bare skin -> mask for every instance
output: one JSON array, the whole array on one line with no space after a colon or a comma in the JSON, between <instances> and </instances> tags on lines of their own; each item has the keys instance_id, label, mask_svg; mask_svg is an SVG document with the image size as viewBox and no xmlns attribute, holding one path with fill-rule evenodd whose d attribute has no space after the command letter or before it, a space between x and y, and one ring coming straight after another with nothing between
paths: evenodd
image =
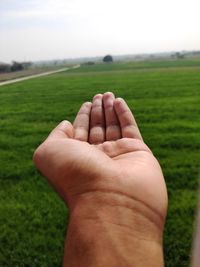
<instances>
[{"instance_id":1,"label":"bare skin","mask_svg":"<svg viewBox=\"0 0 200 267\"><path fill-rule=\"evenodd\" d=\"M162 172L158 162L143 140L132 113L123 99L117 98L111 93L95 95L92 103L88 102L83 104L79 111L73 124L67 121L63 121L52 131L48 137L36 150L34 156L35 164L62 198L70 210L70 220L66 239L63 266L89 266L138 266L154 266L164 266L163 259L162 245L163 231L167 209L167 192Z\"/></svg>"}]
</instances>

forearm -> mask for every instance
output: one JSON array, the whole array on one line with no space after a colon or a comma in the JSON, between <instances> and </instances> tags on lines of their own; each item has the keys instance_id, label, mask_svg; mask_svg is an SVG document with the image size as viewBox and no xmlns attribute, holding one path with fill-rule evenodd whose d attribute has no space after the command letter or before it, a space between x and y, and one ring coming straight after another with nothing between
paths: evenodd
<instances>
[{"instance_id":1,"label":"forearm","mask_svg":"<svg viewBox=\"0 0 200 267\"><path fill-rule=\"evenodd\" d=\"M92 196L85 197L72 209L65 246L64 267L95 267L103 266L108 267L118 266L145 267L160 267L164 266L163 260L162 241L162 230L159 225L151 211L144 211L146 208L136 201L124 196L115 196L110 197L110 194L104 193L100 193L101 197L93 199ZM141 209L146 216L141 215L140 211Z\"/></svg>"}]
</instances>

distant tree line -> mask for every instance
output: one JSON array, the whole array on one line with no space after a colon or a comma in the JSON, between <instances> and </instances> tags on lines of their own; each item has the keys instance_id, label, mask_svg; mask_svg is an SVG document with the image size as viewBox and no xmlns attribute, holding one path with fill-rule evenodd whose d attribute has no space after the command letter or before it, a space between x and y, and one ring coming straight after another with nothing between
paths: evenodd
<instances>
[{"instance_id":1,"label":"distant tree line","mask_svg":"<svg viewBox=\"0 0 200 267\"><path fill-rule=\"evenodd\" d=\"M13 61L12 64L2 63L0 61L0 73L2 73L11 72L24 70L29 68L32 64L31 62L21 62Z\"/></svg>"},{"instance_id":2,"label":"distant tree line","mask_svg":"<svg viewBox=\"0 0 200 267\"><path fill-rule=\"evenodd\" d=\"M85 65L86 66L90 66L95 65L95 62L91 61L86 62L82 63L83 67Z\"/></svg>"},{"instance_id":3,"label":"distant tree line","mask_svg":"<svg viewBox=\"0 0 200 267\"><path fill-rule=\"evenodd\" d=\"M185 57L184 53L178 52L177 51L174 55L173 53L171 57L175 59L184 59Z\"/></svg>"},{"instance_id":4,"label":"distant tree line","mask_svg":"<svg viewBox=\"0 0 200 267\"><path fill-rule=\"evenodd\" d=\"M102 60L104 63L112 63L113 61L113 57L111 55L107 55L103 57ZM80 65L85 66L92 66L96 64L94 61L86 61L88 62L84 62Z\"/></svg>"}]
</instances>

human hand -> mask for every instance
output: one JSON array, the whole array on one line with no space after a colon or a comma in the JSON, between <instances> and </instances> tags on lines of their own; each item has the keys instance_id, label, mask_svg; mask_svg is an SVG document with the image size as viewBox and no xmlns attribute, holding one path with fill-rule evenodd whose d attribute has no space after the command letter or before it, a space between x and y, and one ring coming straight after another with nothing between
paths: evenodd
<instances>
[{"instance_id":1,"label":"human hand","mask_svg":"<svg viewBox=\"0 0 200 267\"><path fill-rule=\"evenodd\" d=\"M151 240L156 239L157 243L162 242L162 236L167 207L167 197L166 188L162 172L159 164L148 147L143 141L135 120L129 108L123 99L116 99L112 93L106 93L103 95L96 95L93 99L93 103L84 103L78 113L73 125L69 121L64 121L55 128L44 142L36 151L34 155L34 161L37 167L44 175L63 199L70 209L72 217L87 217L89 209L92 213L92 219L97 220L100 215L93 212L97 209L102 210L102 215L106 217L109 222L118 223L117 215L110 218L108 213L115 215L114 207L122 207L131 210L131 218L126 224L122 218L119 222L127 225L131 223L133 227L142 237ZM125 216L128 217L127 211Z\"/></svg>"}]
</instances>

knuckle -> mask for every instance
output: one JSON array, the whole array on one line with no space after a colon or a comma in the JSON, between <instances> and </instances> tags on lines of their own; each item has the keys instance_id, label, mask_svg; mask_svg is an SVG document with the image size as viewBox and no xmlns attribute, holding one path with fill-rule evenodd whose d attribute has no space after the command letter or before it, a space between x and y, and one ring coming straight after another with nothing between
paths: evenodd
<instances>
[{"instance_id":1,"label":"knuckle","mask_svg":"<svg viewBox=\"0 0 200 267\"><path fill-rule=\"evenodd\" d=\"M98 133L94 134L91 134L89 138L89 142L92 144L99 144L103 142L104 142L104 134L102 133Z\"/></svg>"}]
</instances>

